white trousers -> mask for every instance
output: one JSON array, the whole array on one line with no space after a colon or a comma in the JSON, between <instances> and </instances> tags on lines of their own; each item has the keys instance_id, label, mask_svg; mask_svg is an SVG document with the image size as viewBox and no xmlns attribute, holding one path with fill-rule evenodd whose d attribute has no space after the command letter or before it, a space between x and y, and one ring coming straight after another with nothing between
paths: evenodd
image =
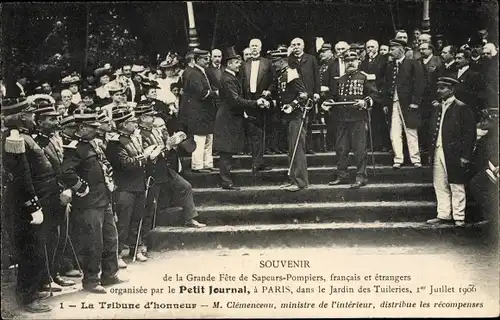
<instances>
[{"instance_id":1,"label":"white trousers","mask_svg":"<svg viewBox=\"0 0 500 320\"><path fill-rule=\"evenodd\" d=\"M447 220L464 221L465 217L466 197L465 188L465 184L451 184L448 182L448 178L444 153L442 147L437 147L435 151L435 155L433 167L433 181L437 202L437 217L441 219Z\"/></svg>"},{"instance_id":2,"label":"white trousers","mask_svg":"<svg viewBox=\"0 0 500 320\"><path fill-rule=\"evenodd\" d=\"M403 143L403 130L404 130L406 137L411 162L414 164L417 163L421 163L420 153L418 139L418 133L417 129L411 129L406 127L400 106L399 101L395 101L397 102L393 102L393 108L392 113L390 134L391 138L392 146L394 153L394 163L402 164L404 162Z\"/></svg>"},{"instance_id":3,"label":"white trousers","mask_svg":"<svg viewBox=\"0 0 500 320\"><path fill-rule=\"evenodd\" d=\"M194 140L196 143L196 148L192 154L191 165L191 169L194 170L208 169L213 168L213 157L212 153L213 139L213 134L209 134L207 135L194 135Z\"/></svg>"}]
</instances>

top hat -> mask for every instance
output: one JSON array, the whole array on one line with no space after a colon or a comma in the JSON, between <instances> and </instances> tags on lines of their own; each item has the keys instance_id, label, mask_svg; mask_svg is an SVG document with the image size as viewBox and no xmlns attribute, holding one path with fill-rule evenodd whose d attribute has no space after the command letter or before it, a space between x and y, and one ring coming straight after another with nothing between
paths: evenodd
<instances>
[{"instance_id":1,"label":"top hat","mask_svg":"<svg viewBox=\"0 0 500 320\"><path fill-rule=\"evenodd\" d=\"M12 115L17 114L23 112L32 112L37 109L33 107L29 100L28 100L24 98L3 98L2 101L1 113L4 115Z\"/></svg>"},{"instance_id":2,"label":"top hat","mask_svg":"<svg viewBox=\"0 0 500 320\"><path fill-rule=\"evenodd\" d=\"M235 49L234 46L230 46L232 47L227 48L224 53L223 58L226 61L228 61L232 59L241 59L241 56L237 54Z\"/></svg>"}]
</instances>

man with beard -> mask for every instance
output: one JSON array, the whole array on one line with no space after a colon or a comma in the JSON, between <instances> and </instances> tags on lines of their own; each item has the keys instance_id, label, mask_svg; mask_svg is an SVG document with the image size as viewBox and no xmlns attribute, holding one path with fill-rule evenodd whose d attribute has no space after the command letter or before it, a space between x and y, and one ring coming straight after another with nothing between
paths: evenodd
<instances>
[{"instance_id":1,"label":"man with beard","mask_svg":"<svg viewBox=\"0 0 500 320\"><path fill-rule=\"evenodd\" d=\"M465 227L465 212L466 200L465 185L476 138L476 127L473 114L469 107L454 97L454 87L459 83L455 78L441 77L437 83L437 101L433 101L433 105L436 109L430 127L432 132L430 162L433 166L433 182L437 200L437 217L426 221L431 224L442 224L451 223L453 218L456 227Z\"/></svg>"},{"instance_id":2,"label":"man with beard","mask_svg":"<svg viewBox=\"0 0 500 320\"><path fill-rule=\"evenodd\" d=\"M39 98L35 102L37 109L35 112L35 117L37 124L36 131L32 136L34 140L43 150L58 180L60 180L61 171L61 167L63 159L63 141L58 132L60 127L59 122L60 115L55 109L49 99ZM46 217L44 224L45 226L44 234L46 240L48 257L51 257L49 263L49 270L53 281L60 286L71 286L76 283L71 280L65 280L60 275L63 258L63 252L65 243L66 227L64 216L65 209L59 202L59 197L52 199L51 208L46 208L46 212L51 212ZM48 290L48 285L49 279L45 279L46 283L42 290ZM52 285L52 291L56 292L61 291L61 289Z\"/></svg>"},{"instance_id":3,"label":"man with beard","mask_svg":"<svg viewBox=\"0 0 500 320\"><path fill-rule=\"evenodd\" d=\"M10 219L12 227L12 238L17 249L18 267L16 294L20 306L32 313L49 312L51 307L39 301L49 297L49 293L38 293L39 288L44 284L43 280L46 275L44 246L41 225L44 219L44 213L42 209L42 198L52 188L58 189L56 180L43 181L43 176L48 170L50 163L43 154L42 149L34 142L29 133L35 127L33 110L29 102L23 99L12 98L2 100L2 114L5 126L9 131L2 135L2 168L9 179L4 181L6 188L2 196L2 209L7 210L6 219ZM46 204L46 197L43 202Z\"/></svg>"},{"instance_id":4,"label":"man with beard","mask_svg":"<svg viewBox=\"0 0 500 320\"><path fill-rule=\"evenodd\" d=\"M72 115L78 107L78 105L72 102L72 96L73 96L72 92L68 89L65 89L61 91L61 100L67 113L67 114Z\"/></svg>"},{"instance_id":5,"label":"man with beard","mask_svg":"<svg viewBox=\"0 0 500 320\"><path fill-rule=\"evenodd\" d=\"M107 292L104 286L116 284L123 282L117 275L118 271L118 257L117 252L118 236L111 204L111 191L107 183L106 177L109 173L104 171L103 163L105 158L104 154L95 141L97 128L101 126L94 114L76 114L74 117L79 129L74 133L75 140L65 146L62 168L62 181L73 193L72 202L73 234L76 244L77 253L83 273L82 285L85 290L95 293L103 294Z\"/></svg>"},{"instance_id":6,"label":"man with beard","mask_svg":"<svg viewBox=\"0 0 500 320\"><path fill-rule=\"evenodd\" d=\"M441 52L441 57L444 65L443 76L452 77L456 77L457 68L457 64L455 62L455 57L457 53L457 49L455 46L449 45L443 48Z\"/></svg>"},{"instance_id":7,"label":"man with beard","mask_svg":"<svg viewBox=\"0 0 500 320\"><path fill-rule=\"evenodd\" d=\"M299 75L306 88L306 92L316 103L320 97L320 87L318 62L315 57L304 52L304 42L301 38L296 38L291 41L292 53L289 57L288 62L291 68L295 68L299 71ZM312 124L316 116L315 109L311 109L308 119L308 122L306 128L307 135L306 148L308 154L314 154L313 148L312 129Z\"/></svg>"},{"instance_id":8,"label":"man with beard","mask_svg":"<svg viewBox=\"0 0 500 320\"><path fill-rule=\"evenodd\" d=\"M241 68L243 70L239 75L242 80L245 99L249 100L256 101L260 98L269 98L274 87L274 70L273 72L271 61L260 56L262 48L262 42L258 39L252 39L249 43L252 57L240 67L241 61L237 62L239 55L233 54L232 58L225 61L230 61L233 66L230 71L238 73ZM272 169L265 165L263 157L267 142L263 141L265 130L271 138L276 139L276 134L279 129L279 118L270 112L261 108L254 108L253 105L249 108L244 108L246 114L246 118L248 133L248 137L251 144L252 158L252 172L255 174L260 171ZM225 107L227 110L227 102L224 102ZM239 71L233 71L235 67ZM277 144L275 140L273 144Z\"/></svg>"},{"instance_id":9,"label":"man with beard","mask_svg":"<svg viewBox=\"0 0 500 320\"><path fill-rule=\"evenodd\" d=\"M373 98L376 93L376 87L373 82L369 82L367 74L358 70L359 62L359 58L356 52L350 51L345 54L344 60L346 63L346 74L340 78L336 86L329 91L328 100L323 103L322 107L327 110L332 109L332 118L337 122L337 139L335 148L338 158L339 156L337 178L329 184L332 185L342 184L348 182L348 159L349 151L353 148L357 170L355 183L351 185L351 188L356 189L366 185L367 179L366 169L367 159L367 133L368 125L367 108L373 107ZM354 102L354 105L335 106L332 102Z\"/></svg>"},{"instance_id":10,"label":"man with beard","mask_svg":"<svg viewBox=\"0 0 500 320\"><path fill-rule=\"evenodd\" d=\"M221 106L218 110L215 122L214 135L214 149L220 152L220 174L222 182L222 188L228 190L239 190L239 187L234 185L230 175L232 155L241 151L244 144L244 132L243 124L245 113L254 108L269 106L269 103L261 95L254 93L255 99L244 99L241 83L237 77L241 64L241 56L237 55L233 46L226 51L225 58L227 66L222 76L220 96L221 98ZM254 166L253 171L263 168ZM254 66L250 72L255 72ZM259 63L265 63L260 60Z\"/></svg>"}]
</instances>

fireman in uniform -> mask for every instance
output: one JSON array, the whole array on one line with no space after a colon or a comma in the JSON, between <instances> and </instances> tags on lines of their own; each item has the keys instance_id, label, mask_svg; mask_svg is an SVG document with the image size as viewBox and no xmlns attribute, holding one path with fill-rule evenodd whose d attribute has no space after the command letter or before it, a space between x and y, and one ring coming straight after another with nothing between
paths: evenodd
<instances>
[{"instance_id":1,"label":"fireman in uniform","mask_svg":"<svg viewBox=\"0 0 500 320\"><path fill-rule=\"evenodd\" d=\"M41 226L45 215L42 209L42 194L47 192L47 187L58 187L54 179L47 182L43 179L46 172L46 160L40 163L39 159L44 157L42 150L33 140L28 133L35 126L33 109L28 101L23 98L2 99L2 113L6 130L2 136L2 167L6 174L10 177L9 181L3 181L7 185L2 198L2 210L8 210L7 216L12 222L13 231L12 236L17 250L18 262L18 268L16 292L19 304L29 312L38 313L51 311L51 307L40 302L49 297L49 293L38 291L46 275L46 266Z\"/></svg>"},{"instance_id":2,"label":"fireman in uniform","mask_svg":"<svg viewBox=\"0 0 500 320\"><path fill-rule=\"evenodd\" d=\"M335 87L330 88L328 98L322 105L323 110L330 110L330 117L337 122L336 141L335 147L338 157L337 176L335 180L329 183L330 185L347 184L349 175L348 170L348 159L349 151L353 148L355 164L357 168L356 179L355 183L351 184L351 188L357 189L367 184L367 179L366 169L367 163L367 144L368 116L367 109L373 105L373 98L376 92L376 88L367 80L367 74L358 70L360 61L357 53L353 51L347 51L344 55L344 60L346 64L346 73L339 80ZM351 105L332 105L332 102L355 102Z\"/></svg>"},{"instance_id":3,"label":"fireman in uniform","mask_svg":"<svg viewBox=\"0 0 500 320\"><path fill-rule=\"evenodd\" d=\"M85 290L95 293L106 293L104 286L116 284L123 282L117 275L118 271L118 236L114 217L111 206L111 193L114 188L110 180L110 172L105 163L105 156L95 140L97 128L101 125L96 120L96 114L74 114L74 120L78 124L78 128L74 134L74 140L64 146L64 157L62 167L62 179L64 184L72 194L72 210L71 214L77 253L83 273L82 285Z\"/></svg>"},{"instance_id":4,"label":"fireman in uniform","mask_svg":"<svg viewBox=\"0 0 500 320\"><path fill-rule=\"evenodd\" d=\"M36 110L35 109L36 132L32 134L34 141L41 147L50 163L58 180L60 179L63 156L63 142L61 137L58 132L59 128L59 114L50 100L45 98L40 98L35 100ZM53 281L60 286L71 286L76 283L71 280L66 280L61 277L59 273L62 264L65 241L64 235L66 235L66 223L64 223L64 208L55 198L52 204L52 213L46 217L46 227L44 231L46 238L48 256L50 257L50 270ZM61 291L61 288L52 286L52 291L56 292ZM61 192L63 184L59 183Z\"/></svg>"},{"instance_id":5,"label":"fireman in uniform","mask_svg":"<svg viewBox=\"0 0 500 320\"><path fill-rule=\"evenodd\" d=\"M281 188L288 191L294 192L308 187L309 183L308 179L305 144L306 142L306 134L307 118L302 120L303 111L301 107L304 106L307 99L307 95L305 86L299 75L298 71L288 66L286 50L277 50L271 53L273 64L276 69L277 79L277 101L280 103L281 109L286 111L283 117L287 125L288 139L288 156L290 162L295 149L295 145L298 137L298 145L293 163L290 164L291 168L289 178L291 182L281 187ZM302 128L299 133L302 121L304 121Z\"/></svg>"},{"instance_id":6,"label":"fireman in uniform","mask_svg":"<svg viewBox=\"0 0 500 320\"><path fill-rule=\"evenodd\" d=\"M182 147L188 145L190 140L185 140L186 136L182 131L169 136L165 129L163 132L155 126L156 112L150 103L149 102L139 103L136 109L136 113L139 117L139 127L141 131L142 140L144 148L156 147L151 156L157 160L148 167L148 175L152 176L154 180L154 185L147 197L148 208L147 212L153 213L155 207L152 207L153 201L161 194L170 198L170 205L183 207L184 221L186 227L200 228L206 226L195 219L198 215L194 202L191 184L182 177L172 168L171 159L168 154L180 145ZM148 231L152 227L148 220L149 226ZM193 149L185 151L192 152Z\"/></svg>"}]
</instances>

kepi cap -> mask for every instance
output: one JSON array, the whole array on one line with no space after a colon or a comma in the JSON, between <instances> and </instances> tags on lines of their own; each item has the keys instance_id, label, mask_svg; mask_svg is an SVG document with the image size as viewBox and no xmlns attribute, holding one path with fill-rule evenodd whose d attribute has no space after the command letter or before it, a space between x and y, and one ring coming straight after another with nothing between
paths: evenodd
<instances>
[{"instance_id":1,"label":"kepi cap","mask_svg":"<svg viewBox=\"0 0 500 320\"><path fill-rule=\"evenodd\" d=\"M461 83L456 79L451 77L439 77L437 83L435 84L439 85L454 86Z\"/></svg>"}]
</instances>

